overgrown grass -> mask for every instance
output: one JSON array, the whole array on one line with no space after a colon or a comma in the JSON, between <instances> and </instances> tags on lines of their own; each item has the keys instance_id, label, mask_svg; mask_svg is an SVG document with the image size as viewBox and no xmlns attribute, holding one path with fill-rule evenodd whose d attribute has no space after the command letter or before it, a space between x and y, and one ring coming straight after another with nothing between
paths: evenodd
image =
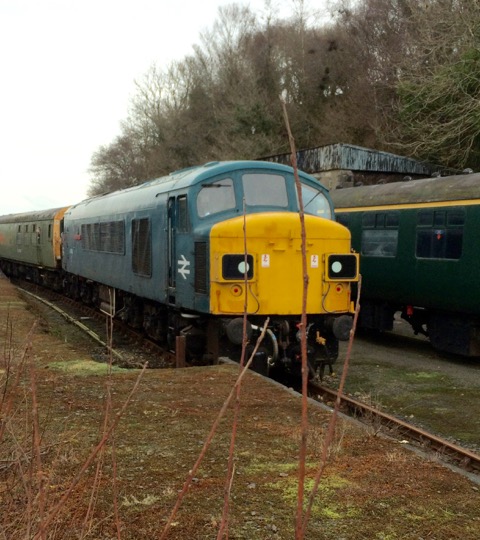
<instances>
[{"instance_id":1,"label":"overgrown grass","mask_svg":"<svg viewBox=\"0 0 480 540\"><path fill-rule=\"evenodd\" d=\"M25 339L23 347L16 347L13 324L8 316L4 328L3 352L0 367L0 501L2 508L0 520L0 538L10 539L21 538L38 540L92 537L91 533L96 527L95 507L99 491L104 482L103 469L107 461L113 496L112 506L117 530L119 530L118 501L116 490L116 467L114 430L138 385L139 379L121 407L116 412L112 412L111 397L111 366L82 362L53 363L46 367L83 375L104 375L105 390L104 413L97 439L83 461L79 460L75 449L82 432L73 432L67 417L62 429L56 424L52 426L48 411L43 410L40 405L36 360L31 351L36 322ZM66 519L65 508L71 508L69 499L75 498L77 488L84 494L86 490L90 492L89 502L83 509L82 515L76 515L74 520ZM85 484L89 467L94 469L91 484ZM106 455L107 447L111 455Z\"/></svg>"}]
</instances>

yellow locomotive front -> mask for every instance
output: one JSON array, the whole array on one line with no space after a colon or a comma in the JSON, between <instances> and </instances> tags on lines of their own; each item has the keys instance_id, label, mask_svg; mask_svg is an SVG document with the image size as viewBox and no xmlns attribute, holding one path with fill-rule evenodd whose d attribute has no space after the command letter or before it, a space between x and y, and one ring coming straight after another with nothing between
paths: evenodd
<instances>
[{"instance_id":1,"label":"yellow locomotive front","mask_svg":"<svg viewBox=\"0 0 480 540\"><path fill-rule=\"evenodd\" d=\"M353 305L351 295L351 283L358 280L358 255L350 251L350 233L346 228L332 220L305 214L305 261L303 256L301 223L298 213L288 212L253 213L217 223L210 232L210 313L224 318L225 332L232 344L241 345L243 335L243 314L246 309L248 337L251 341L268 316L270 320L267 342L259 352L259 363L265 363L269 369L276 367L289 371L298 369L300 365L300 337L298 329L304 300L304 284L307 280L306 310L307 322L308 362L312 374L335 361L338 354L338 340L348 340L352 325Z\"/></svg>"}]
</instances>

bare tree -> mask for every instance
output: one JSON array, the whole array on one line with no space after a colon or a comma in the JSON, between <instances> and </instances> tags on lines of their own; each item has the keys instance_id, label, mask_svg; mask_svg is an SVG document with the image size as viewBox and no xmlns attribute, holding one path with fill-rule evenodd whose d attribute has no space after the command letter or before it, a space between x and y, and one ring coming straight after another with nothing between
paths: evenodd
<instances>
[{"instance_id":1,"label":"bare tree","mask_svg":"<svg viewBox=\"0 0 480 540\"><path fill-rule=\"evenodd\" d=\"M395 109L400 97L407 100L415 71L426 73L423 63L449 54L444 39L442 47L431 48L427 59L424 44L420 39L416 18L423 13L413 0L336 0L332 3L333 17L327 21L322 13L312 11L304 0L294 0L295 11L290 19L282 20L276 16L274 2L267 1L263 17L256 17L247 7L232 5L220 8L217 19L210 30L204 32L192 55L163 69L153 65L138 84L128 117L123 123L121 135L110 145L100 148L92 158L93 193L138 183L179 168L217 159L252 159L289 150L278 95L283 95L298 147L310 147L339 141L388 150L401 140L402 130L398 129L409 108ZM435 4L461 5L462 0L436 0ZM409 76L409 86L399 86L405 75Z\"/></svg>"},{"instance_id":2,"label":"bare tree","mask_svg":"<svg viewBox=\"0 0 480 540\"><path fill-rule=\"evenodd\" d=\"M331 116L332 121L339 121L345 126L349 125L350 141L380 149L390 149L393 141L389 134L392 128L392 119L397 98L397 86L402 74L400 67L403 58L409 55L411 10L408 0L337 0L333 5L337 24L336 29L343 38L341 42L342 54L338 56L337 63L339 72L346 78L349 91L344 94L344 102L338 113Z\"/></svg>"},{"instance_id":3,"label":"bare tree","mask_svg":"<svg viewBox=\"0 0 480 540\"><path fill-rule=\"evenodd\" d=\"M102 146L96 151L92 157L90 171L93 175L93 179L90 185L88 193L91 196L97 195L136 185L144 176L143 166L138 157L138 145L136 135L125 133L116 138L114 142L107 146Z\"/></svg>"},{"instance_id":4,"label":"bare tree","mask_svg":"<svg viewBox=\"0 0 480 540\"><path fill-rule=\"evenodd\" d=\"M395 133L398 139L400 148L416 156L441 162L448 166L462 168L467 166L478 168L480 164L480 5L477 1L465 0L440 0L417 3L410 0L412 15L412 33L415 37L409 55L401 62L402 76L398 86L399 98L397 110L399 125Z\"/></svg>"}]
</instances>

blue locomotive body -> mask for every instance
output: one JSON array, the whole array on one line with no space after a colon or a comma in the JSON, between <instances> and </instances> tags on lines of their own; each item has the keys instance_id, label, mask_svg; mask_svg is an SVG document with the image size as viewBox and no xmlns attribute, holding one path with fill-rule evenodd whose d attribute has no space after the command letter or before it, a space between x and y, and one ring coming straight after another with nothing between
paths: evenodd
<instances>
[{"instance_id":1,"label":"blue locomotive body","mask_svg":"<svg viewBox=\"0 0 480 540\"><path fill-rule=\"evenodd\" d=\"M267 351L262 352L266 366L299 364L298 325L302 311L303 271L299 197L292 167L257 161L214 162L173 173L135 187L86 200L68 208L62 220L61 282L66 294L96 306L174 348L177 337L185 337L187 358L218 358L218 343L225 337L237 348L241 343L242 316L246 311L248 339L253 336L268 317L270 343ZM309 282L306 310L308 315L309 364L314 372L325 358L330 363L336 359L339 339L349 339L353 309L349 284L358 280L358 256L351 253L349 230L334 220L332 203L327 190L309 175L299 171L300 191L305 213L307 267Z\"/></svg>"}]
</instances>

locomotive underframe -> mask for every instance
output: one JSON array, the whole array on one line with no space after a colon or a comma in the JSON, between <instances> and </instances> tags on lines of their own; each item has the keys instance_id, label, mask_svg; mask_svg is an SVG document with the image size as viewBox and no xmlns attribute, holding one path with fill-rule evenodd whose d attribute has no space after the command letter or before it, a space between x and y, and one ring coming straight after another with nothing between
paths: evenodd
<instances>
[{"instance_id":1,"label":"locomotive underframe","mask_svg":"<svg viewBox=\"0 0 480 540\"><path fill-rule=\"evenodd\" d=\"M0 262L0 268L3 273L8 276L17 279L22 279L33 283L40 286L44 286L57 291L62 290L62 277L61 272L56 270L12 261L2 260Z\"/></svg>"},{"instance_id":2,"label":"locomotive underframe","mask_svg":"<svg viewBox=\"0 0 480 540\"><path fill-rule=\"evenodd\" d=\"M60 270L45 269L9 261L1 261L1 270L9 276L30 281L38 285L61 291L69 297L100 309L107 314L114 316L174 351L177 337L184 337L187 363L203 364L216 362L221 355L230 356L240 360L243 337L243 317L220 318L215 316L184 311L175 307L140 298L128 292L111 288ZM259 346L252 363L254 369L265 374L280 373L296 376L301 375L301 351L300 316L277 316L270 319L264 340ZM331 316L315 315L308 317L307 334L307 362L311 378L323 374L325 366L332 366L338 357L339 339L348 340L352 319L351 315ZM247 360L252 352L265 322L265 317L247 317Z\"/></svg>"},{"instance_id":3,"label":"locomotive underframe","mask_svg":"<svg viewBox=\"0 0 480 540\"><path fill-rule=\"evenodd\" d=\"M445 311L435 310L408 305L397 305L382 301L363 300L359 316L358 327L374 330L385 331L393 330L395 314L400 313L401 318L408 322L411 326L415 335L421 334L427 337L434 348L440 352L472 357L480 357L480 318L466 314L450 313Z\"/></svg>"},{"instance_id":4,"label":"locomotive underframe","mask_svg":"<svg viewBox=\"0 0 480 540\"><path fill-rule=\"evenodd\" d=\"M243 336L243 317L221 318L207 314L194 313L156 302L139 298L125 291L115 290L90 282L79 282L76 296L83 299L96 297L103 312L114 315L132 327L143 330L148 336L165 345L171 351L175 350L177 337L183 337L185 341L185 360L189 363L199 365L217 362L220 356L228 356L240 361ZM293 375L299 375L301 371L301 336L299 330L300 317L274 317L270 319L265 338L256 351L252 366L257 371L267 374L274 372L283 372ZM338 357L339 339L348 339L352 321L352 316L324 316L316 315L309 318L307 329L307 359L310 376L314 377L322 374L326 365L331 367ZM249 317L246 324L247 360L252 352L265 324L265 317ZM87 294L83 292L86 286L99 291Z\"/></svg>"},{"instance_id":5,"label":"locomotive underframe","mask_svg":"<svg viewBox=\"0 0 480 540\"><path fill-rule=\"evenodd\" d=\"M252 364L255 370L269 376L289 375L295 377L301 376L302 358L300 316L281 317L270 317L263 341L259 344L256 350L257 341L263 330L265 320L260 317L247 317L245 326L246 346L246 360L255 352ZM340 335L334 327L336 318L320 315L309 316L306 330L307 342L306 350L307 354L307 362L310 378L321 377L326 366L330 367L337 361L339 346L339 337L343 340L347 339L346 334ZM244 324L243 317L222 319L222 330L221 335L228 340L226 347L230 356L240 359L243 337L243 330ZM344 332L350 332L352 320L350 316L345 316L341 323L345 324Z\"/></svg>"}]
</instances>

